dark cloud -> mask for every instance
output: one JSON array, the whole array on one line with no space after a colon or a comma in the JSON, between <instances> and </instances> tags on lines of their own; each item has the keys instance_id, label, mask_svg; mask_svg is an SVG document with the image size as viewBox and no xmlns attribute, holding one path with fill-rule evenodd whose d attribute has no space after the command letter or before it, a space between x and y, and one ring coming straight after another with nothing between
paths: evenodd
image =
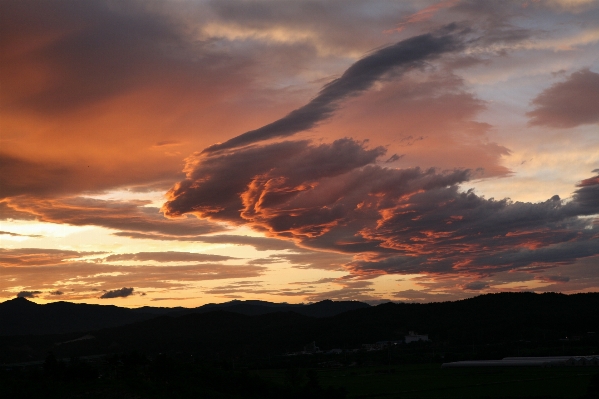
<instances>
[{"instance_id":1,"label":"dark cloud","mask_svg":"<svg viewBox=\"0 0 599 399\"><path fill-rule=\"evenodd\" d=\"M407 302L438 302L453 301L466 298L469 295L464 293L463 291L459 292L432 292L429 290L424 291L411 289L397 292L394 295L394 299Z\"/></svg>"},{"instance_id":2,"label":"dark cloud","mask_svg":"<svg viewBox=\"0 0 599 399\"><path fill-rule=\"evenodd\" d=\"M284 117L260 128L244 133L221 144L216 144L207 148L204 152L210 152L247 145L260 141L276 138L286 137L311 128L320 122L329 118L339 106L340 102L349 97L355 96L365 91L391 71L401 67L405 70L418 66L445 53L461 48L458 37L451 35L435 36L431 34L425 34L408 39L375 51L351 65L340 77L325 85L316 97L307 104L293 111Z\"/></svg>"},{"instance_id":3,"label":"dark cloud","mask_svg":"<svg viewBox=\"0 0 599 399\"><path fill-rule=\"evenodd\" d=\"M325 178L338 176L373 162L385 152L384 148L366 149L364 144L348 139L342 139L330 144L312 145L307 141L288 141L261 147L251 147L233 153L217 154L212 156L200 155L189 160L187 178L171 189L168 194L169 201L162 206L168 216L178 216L190 212L202 217L224 219L236 223L243 221L238 211L246 206L240 194L248 191L248 185L253 185L257 188L264 184L272 185L274 189L272 194L260 200L266 205L273 201L280 201L309 189L311 182ZM282 183L289 187L280 190L273 186ZM247 201L254 200L247 197Z\"/></svg>"},{"instance_id":4,"label":"dark cloud","mask_svg":"<svg viewBox=\"0 0 599 399\"><path fill-rule=\"evenodd\" d=\"M16 92L7 104L12 107L26 107L44 113L64 112L109 98L132 89L166 81L175 86L191 85L197 88L203 82L208 82L223 64L231 61L224 53L218 54L210 49L209 43L192 40L183 22L163 14L161 8L139 3L114 3L107 1L65 1L42 3L26 0L21 1L3 1L0 16L0 33L3 59L2 76L21 76L28 71L18 71L24 66L35 65L51 77L32 90L23 79L7 80L5 90ZM19 49L18 44L31 46Z\"/></svg>"},{"instance_id":5,"label":"dark cloud","mask_svg":"<svg viewBox=\"0 0 599 399\"><path fill-rule=\"evenodd\" d=\"M303 269L339 270L344 270L342 266L351 260L351 256L343 254L319 251L301 250L301 252L287 253L280 253L271 255L267 258L261 258L250 261L249 264L267 264L280 263L289 264L296 268Z\"/></svg>"},{"instance_id":6,"label":"dark cloud","mask_svg":"<svg viewBox=\"0 0 599 399\"><path fill-rule=\"evenodd\" d=\"M31 192L32 187L35 187L35 191L40 194L45 194L56 191L56 187L69 185L73 177L71 171L67 166L52 162L42 163L19 158L8 154L0 153L0 199Z\"/></svg>"},{"instance_id":7,"label":"dark cloud","mask_svg":"<svg viewBox=\"0 0 599 399\"><path fill-rule=\"evenodd\" d=\"M107 291L99 297L101 298L99 299L105 299L121 297L127 297L133 294L134 288L130 288L122 287L124 288L113 290Z\"/></svg>"},{"instance_id":8,"label":"dark cloud","mask_svg":"<svg viewBox=\"0 0 599 399\"><path fill-rule=\"evenodd\" d=\"M114 235L124 237L139 239L164 240L169 241L189 241L213 244L234 245L244 245L251 246L258 251L281 250L293 250L298 248L291 240L287 241L273 238L249 236L241 236L223 234L204 236L192 236L172 235L149 233L127 232L115 232Z\"/></svg>"},{"instance_id":9,"label":"dark cloud","mask_svg":"<svg viewBox=\"0 0 599 399\"><path fill-rule=\"evenodd\" d=\"M149 300L152 301L157 301L170 300L168 301L177 300L182 300L197 299L197 297L160 297L158 298L153 298Z\"/></svg>"},{"instance_id":10,"label":"dark cloud","mask_svg":"<svg viewBox=\"0 0 599 399\"><path fill-rule=\"evenodd\" d=\"M197 238L199 242L214 244L223 244L244 245L253 246L257 251L278 250L293 250L297 248L293 242L289 241L263 237L244 236L228 235L220 234L218 235L204 236Z\"/></svg>"},{"instance_id":11,"label":"dark cloud","mask_svg":"<svg viewBox=\"0 0 599 399\"><path fill-rule=\"evenodd\" d=\"M540 203L514 202L508 199L488 199L460 188L474 174L467 170L447 171L385 168L375 164L385 150L367 148L364 143L343 139L330 144L313 145L304 141L276 143L242 149L224 154L203 155L190 159L186 180L175 186L169 193L169 201L162 206L166 214L176 216L188 213L215 220L245 223L274 237L292 239L301 247L323 251L354 254L355 259L343 266L354 274L373 277L385 273L465 274L474 277L517 269L540 270L598 254L597 234L592 228L592 219L578 217L599 214L599 180L595 177L582 181L569 201L563 201L557 196ZM279 259L295 262L287 254Z\"/></svg>"},{"instance_id":12,"label":"dark cloud","mask_svg":"<svg viewBox=\"0 0 599 399\"><path fill-rule=\"evenodd\" d=\"M65 293L59 290L55 290L57 291L53 291L49 293L50 295L59 296L63 295Z\"/></svg>"},{"instance_id":13,"label":"dark cloud","mask_svg":"<svg viewBox=\"0 0 599 399\"><path fill-rule=\"evenodd\" d=\"M131 254L118 254L110 255L102 259L103 262L134 261L179 262L216 262L234 259L239 259L233 257L218 255L198 253L167 251L164 252L143 252Z\"/></svg>"},{"instance_id":14,"label":"dark cloud","mask_svg":"<svg viewBox=\"0 0 599 399\"><path fill-rule=\"evenodd\" d=\"M32 235L15 233L4 231L0 231L0 235L8 235L14 237L22 237L39 238L43 236L41 235Z\"/></svg>"},{"instance_id":15,"label":"dark cloud","mask_svg":"<svg viewBox=\"0 0 599 399\"><path fill-rule=\"evenodd\" d=\"M169 146L173 146L183 144L179 141L175 140L163 140L165 141L161 141L154 144L154 147L160 147Z\"/></svg>"},{"instance_id":16,"label":"dark cloud","mask_svg":"<svg viewBox=\"0 0 599 399\"><path fill-rule=\"evenodd\" d=\"M204 234L226 230L224 227L194 218L167 219L160 213L159 209L148 206L148 201L109 201L80 197L61 199L52 199L42 200L38 198L26 197L19 197L18 200L12 199L7 200L8 206L20 212L25 212L36 216L37 220L44 222L67 224L78 226L93 225L128 232L136 232L187 237L195 237Z\"/></svg>"},{"instance_id":17,"label":"dark cloud","mask_svg":"<svg viewBox=\"0 0 599 399\"><path fill-rule=\"evenodd\" d=\"M0 72L3 88L0 98L3 126L0 160L0 197L23 195L50 196L94 192L126 186L147 186L167 179L172 182L180 171L180 157L168 153L167 142L188 141L192 124L197 130L197 121L209 119L200 110L204 109L212 117L222 112L226 105L214 112L213 108L223 97L246 90L251 79L252 54L237 52L234 57L230 50L216 44L216 38L198 37L198 26L205 22L206 13L195 13L194 28L189 27L190 17L179 10L188 6L182 3L172 9L156 3L131 2L118 4L108 0L94 0L83 2L68 0L39 4L33 0L8 0L0 2ZM167 119L177 120L175 129L164 126ZM36 146L30 146L31 134L35 134ZM201 140L202 146L212 143L213 139ZM124 128L123 119L134 121ZM189 131L181 126L182 119L189 127ZM164 145L153 149L155 143ZM44 126L43 131L34 126ZM203 107L210 100L212 105Z\"/></svg>"},{"instance_id":18,"label":"dark cloud","mask_svg":"<svg viewBox=\"0 0 599 399\"><path fill-rule=\"evenodd\" d=\"M580 292L599 292L599 279L597 275L599 264L599 255L590 257L582 258L571 264L558 266L545 273L536 273L533 278L538 281L544 282L550 284L541 288L543 291L571 293Z\"/></svg>"},{"instance_id":19,"label":"dark cloud","mask_svg":"<svg viewBox=\"0 0 599 399\"><path fill-rule=\"evenodd\" d=\"M35 215L31 214L27 212L20 212L8 206L7 202L0 202L0 220L35 220Z\"/></svg>"},{"instance_id":20,"label":"dark cloud","mask_svg":"<svg viewBox=\"0 0 599 399\"><path fill-rule=\"evenodd\" d=\"M537 278L536 279L544 282L555 283L565 283L570 281L570 277L566 276L556 275L543 275L541 276L537 276Z\"/></svg>"},{"instance_id":21,"label":"dark cloud","mask_svg":"<svg viewBox=\"0 0 599 399\"><path fill-rule=\"evenodd\" d=\"M570 128L586 124L594 124L599 123L599 74L585 68L570 75L567 80L557 83L540 93L531 103L536 108L528 113L531 125L547 126L558 128Z\"/></svg>"},{"instance_id":22,"label":"dark cloud","mask_svg":"<svg viewBox=\"0 0 599 399\"><path fill-rule=\"evenodd\" d=\"M306 299L312 302L316 302L328 299L340 301L354 300L363 301L368 301L381 299L375 295L375 290L372 286L372 283L368 281L349 281L337 280L337 284L342 286L339 289L327 290L306 295Z\"/></svg>"},{"instance_id":23,"label":"dark cloud","mask_svg":"<svg viewBox=\"0 0 599 399\"><path fill-rule=\"evenodd\" d=\"M472 290L476 291L477 290L481 290L487 288L489 288L489 284L487 282L481 281L472 281L474 282L470 282L463 285L462 288L466 290Z\"/></svg>"},{"instance_id":24,"label":"dark cloud","mask_svg":"<svg viewBox=\"0 0 599 399\"><path fill-rule=\"evenodd\" d=\"M385 161L385 163L391 163L400 160L400 159L405 156L403 155L400 156L396 154L393 154L390 158Z\"/></svg>"},{"instance_id":25,"label":"dark cloud","mask_svg":"<svg viewBox=\"0 0 599 399\"><path fill-rule=\"evenodd\" d=\"M131 186L133 191L148 191L160 189L164 189L166 180L170 181L180 174L174 165L163 164L159 169L155 164L144 165L139 162L131 162L133 159L121 160L121 173L114 173L114 165L106 165L94 155L90 155L91 160L83 162L65 157L57 158L49 154L49 159L39 159L35 157L16 156L0 152L0 199L24 195L31 195L39 197L53 197L85 192L98 192L124 186ZM4 213L0 208L0 218ZM150 158L150 154L143 154Z\"/></svg>"},{"instance_id":26,"label":"dark cloud","mask_svg":"<svg viewBox=\"0 0 599 399\"><path fill-rule=\"evenodd\" d=\"M41 294L41 291L21 291L17 293L16 297L19 298L34 298L39 294Z\"/></svg>"}]
</instances>

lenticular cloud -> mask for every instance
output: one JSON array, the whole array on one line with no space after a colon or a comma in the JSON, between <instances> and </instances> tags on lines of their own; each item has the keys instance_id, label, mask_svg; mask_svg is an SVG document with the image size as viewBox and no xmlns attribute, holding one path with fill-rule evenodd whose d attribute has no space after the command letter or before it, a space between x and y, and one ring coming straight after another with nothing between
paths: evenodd
<instances>
[{"instance_id":1,"label":"lenticular cloud","mask_svg":"<svg viewBox=\"0 0 599 399\"><path fill-rule=\"evenodd\" d=\"M341 101L365 91L391 71L402 72L438 57L443 54L461 48L461 44L457 35L446 35L436 36L429 33L404 40L378 50L356 62L346 70L342 76L332 81L323 87L317 96L305 105L293 111L284 117L255 130L249 131L220 144L213 145L203 151L209 153L214 151L230 149L269 139L286 137L313 127L318 123L330 117L338 107Z\"/></svg>"}]
</instances>

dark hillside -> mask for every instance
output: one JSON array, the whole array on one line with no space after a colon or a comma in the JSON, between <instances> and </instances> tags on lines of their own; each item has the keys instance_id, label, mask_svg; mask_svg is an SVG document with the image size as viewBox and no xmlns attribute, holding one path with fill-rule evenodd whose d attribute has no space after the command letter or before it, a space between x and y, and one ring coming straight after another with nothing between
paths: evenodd
<instances>
[{"instance_id":1,"label":"dark hillside","mask_svg":"<svg viewBox=\"0 0 599 399\"><path fill-rule=\"evenodd\" d=\"M127 324L155 317L155 315L135 311L131 309L108 305L77 304L66 302L56 302L44 305L39 305L24 298L16 298L11 300L0 303L0 335L43 334L58 334L81 331L88 331Z\"/></svg>"},{"instance_id":2,"label":"dark hillside","mask_svg":"<svg viewBox=\"0 0 599 399\"><path fill-rule=\"evenodd\" d=\"M177 317L162 316L128 325L90 332L95 339L81 340L54 347L55 342L72 341L76 336L5 337L0 340L5 355L11 351L6 348L30 347L29 356L41 356L51 348L62 356L66 356L124 352L135 350L144 353L166 352L195 354L209 359L232 358L257 358L302 350L303 346L313 341L323 350L360 348L362 344L386 340L401 340L410 330L429 335L432 341L428 346L431 353L470 353L460 357L516 356L515 347L534 347L541 353L563 352L566 346L579 345L581 350L595 350L599 325L599 293L573 295L520 293L503 293L485 295L460 301L428 304L387 304L344 312L333 317L318 318L301 315L295 312L280 312L251 316L222 311L189 314Z\"/></svg>"},{"instance_id":3,"label":"dark hillside","mask_svg":"<svg viewBox=\"0 0 599 399\"><path fill-rule=\"evenodd\" d=\"M246 315L262 315L277 312L288 312L292 311L303 315L315 317L330 317L351 310L371 307L367 304L355 301L336 302L329 300L307 305L299 304L275 303L260 301L235 301L219 304L209 304L194 308L172 308L146 307L134 309L105 305L76 304L67 302L56 302L43 305L39 305L24 298L18 298L0 303L0 335L26 335L59 334L77 332L83 332L125 325L165 315L175 317L191 314L212 312L221 310Z\"/></svg>"}]
</instances>

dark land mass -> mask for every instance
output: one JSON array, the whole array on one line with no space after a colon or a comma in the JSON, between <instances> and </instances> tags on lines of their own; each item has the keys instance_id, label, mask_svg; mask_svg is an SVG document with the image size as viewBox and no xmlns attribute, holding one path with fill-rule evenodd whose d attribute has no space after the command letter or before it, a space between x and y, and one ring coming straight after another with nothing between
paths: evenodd
<instances>
[{"instance_id":1,"label":"dark land mass","mask_svg":"<svg viewBox=\"0 0 599 399\"><path fill-rule=\"evenodd\" d=\"M484 295L460 301L424 304L389 303L376 306L360 305L358 309L344 311L329 317L314 317L287 310L286 305L250 301L207 306L198 311L183 309L136 311L153 317L128 324L109 328L82 330L65 334L0 336L0 383L14 394L51 397L120 397L159 398L166 397L265 398L275 397L308 398L374 397L379 398L410 397L455 397L586 398L599 397L599 379L596 367L562 368L440 369L440 363L459 360L496 359L510 356L599 355L599 293L565 295L561 294L501 293ZM410 330L429 335L430 342L399 343ZM310 354L289 354L300 351L312 341L323 351ZM331 309L337 302L326 302L303 306L298 309ZM363 345L389 340L395 343L370 351ZM8 301L31 309L30 302ZM29 362L30 366L6 366L15 362ZM334 348L343 349L342 353L326 353ZM243 315L238 309L250 304ZM265 308L276 309L266 313Z\"/></svg>"},{"instance_id":2,"label":"dark land mass","mask_svg":"<svg viewBox=\"0 0 599 399\"><path fill-rule=\"evenodd\" d=\"M168 315L174 317L197 313L206 313L221 310L246 315L261 315L271 313L292 311L299 314L314 317L330 317L351 310L371 307L367 304L355 301L341 301L337 302L328 300L306 305L298 304L273 303L262 301L233 301L220 304L209 304L194 308L183 308L145 307L133 309L107 305L78 304L66 302L56 302L43 305L39 305L24 298L17 298L0 303L0 335L30 335L59 334L75 332L86 332L106 328L121 326L154 318L160 315Z\"/></svg>"},{"instance_id":3,"label":"dark land mass","mask_svg":"<svg viewBox=\"0 0 599 399\"><path fill-rule=\"evenodd\" d=\"M569 295L550 293L502 293L484 295L459 301L423 304L390 303L350 310L330 317L312 317L286 310L285 306L263 307L282 311L248 316L240 313L222 310L185 314L153 315L133 313L132 319L139 317L147 319L130 324L94 330L93 313L80 315L73 310L110 311L117 315L126 308L84 306L62 303L53 304L59 309L75 309L59 315L65 319L80 317L91 324L89 329L67 334L41 335L17 335L0 337L0 362L39 360L50 350L61 356L83 356L136 350L143 353L175 352L192 354L212 359L240 358L256 360L302 350L305 345L313 341L323 350L360 348L364 344L385 340L399 341L410 331L428 334L431 342L421 344L432 348L438 360L455 360L512 356L522 356L528 347L546 348L537 350L539 355L562 354L564 346L581 346L580 350L596 344L599 330L599 293ZM22 300L2 303L25 308L20 319L22 324L39 325L51 316L36 316L37 308L45 309L51 305L38 306ZM305 305L305 309L349 304L328 301L310 305ZM2 328L8 330L12 321L2 315ZM235 304L224 308L240 310ZM112 315L114 323L123 322ZM52 325L59 324L57 315Z\"/></svg>"}]
</instances>

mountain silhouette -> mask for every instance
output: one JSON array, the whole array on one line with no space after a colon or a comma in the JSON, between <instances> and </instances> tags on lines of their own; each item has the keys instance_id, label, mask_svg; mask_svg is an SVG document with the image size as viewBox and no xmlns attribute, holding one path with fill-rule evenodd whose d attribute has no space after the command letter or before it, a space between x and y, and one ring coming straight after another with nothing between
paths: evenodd
<instances>
[{"instance_id":1,"label":"mountain silhouette","mask_svg":"<svg viewBox=\"0 0 599 399\"><path fill-rule=\"evenodd\" d=\"M0 303L0 335L28 335L59 334L75 332L84 332L125 325L154 318L163 315L175 317L196 313L205 313L219 310L251 316L279 312L295 312L302 315L313 317L330 317L351 310L371 307L367 304L355 301L345 301L339 302L327 300L307 305L299 304L275 303L260 301L233 301L220 304L209 304L194 308L184 308L144 307L133 309L107 305L78 304L66 302L55 302L43 305L37 304L24 298L17 298Z\"/></svg>"},{"instance_id":2,"label":"mountain silhouette","mask_svg":"<svg viewBox=\"0 0 599 399\"><path fill-rule=\"evenodd\" d=\"M483 295L459 301L423 304L389 303L349 310L330 317L316 317L285 310L286 304L263 304L264 308L283 310L257 315L249 315L227 311L245 303L231 303L209 306L191 313L181 315L179 310L129 324L75 334L1 337L0 342L0 363L41 357L51 350L62 357L81 356L111 353L123 353L134 350L143 353L184 353L209 359L240 358L257 358L299 351L307 344L314 341L322 350L341 348L345 349L358 348L363 344L386 340L400 341L411 330L428 335L437 351L459 354L458 360L482 351L489 357L514 356L515 348L524 345L541 348L548 354L565 350L563 345L582 345L581 352L597 347L599 293L573 294L500 293ZM31 315L40 306L29 302L12 300L7 303L12 307L23 309ZM305 305L299 309L327 309L336 303L328 301L320 304ZM0 305L0 325L6 326L4 312L6 302ZM251 312L260 304L255 302L247 304ZM78 309L98 309L94 306L76 305ZM140 317L148 317L148 313L142 313ZM136 310L124 309L135 314Z\"/></svg>"}]
</instances>

